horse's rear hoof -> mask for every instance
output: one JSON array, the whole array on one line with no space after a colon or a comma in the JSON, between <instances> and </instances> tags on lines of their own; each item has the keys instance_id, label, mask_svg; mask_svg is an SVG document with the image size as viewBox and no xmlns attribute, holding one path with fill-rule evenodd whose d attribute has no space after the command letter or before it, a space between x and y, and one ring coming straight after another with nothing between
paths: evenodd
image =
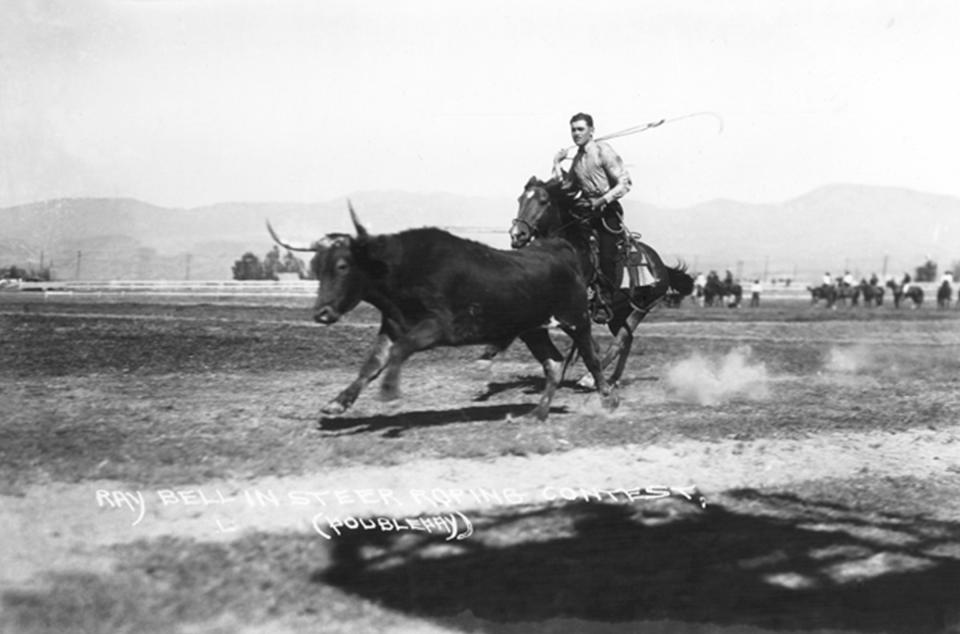
<instances>
[{"instance_id":1,"label":"horse's rear hoof","mask_svg":"<svg viewBox=\"0 0 960 634\"><path fill-rule=\"evenodd\" d=\"M576 384L578 387L586 389L594 389L596 386L593 376L589 374L586 374L578 380Z\"/></svg>"},{"instance_id":2,"label":"horse's rear hoof","mask_svg":"<svg viewBox=\"0 0 960 634\"><path fill-rule=\"evenodd\" d=\"M620 398L618 392L612 391L611 393L601 398L601 403L603 408L608 411L612 411L616 410L620 403Z\"/></svg>"}]
</instances>

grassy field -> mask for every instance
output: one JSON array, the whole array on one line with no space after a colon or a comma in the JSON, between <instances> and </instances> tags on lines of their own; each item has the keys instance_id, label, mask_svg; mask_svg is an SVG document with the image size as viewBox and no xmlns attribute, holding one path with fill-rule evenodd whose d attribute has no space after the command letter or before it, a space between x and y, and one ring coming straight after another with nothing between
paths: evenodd
<instances>
[{"instance_id":1,"label":"grassy field","mask_svg":"<svg viewBox=\"0 0 960 634\"><path fill-rule=\"evenodd\" d=\"M960 429L960 311L846 308L830 311L796 302L767 302L760 309L659 309L641 325L614 413L602 410L597 395L565 383L545 424L526 418L543 384L538 364L517 344L487 366L476 363L480 348L440 349L415 355L404 369L402 400L381 403L375 382L342 418L321 418L319 409L352 379L376 332L376 314L363 307L332 328L309 322L309 301L192 303L92 301L0 294L0 354L2 523L12 536L2 548L2 625L10 632L457 631L648 631L669 632L830 630L936 632L960 625ZM317 533L317 510L331 517L397 518L462 511L474 530L466 539L447 541L445 532L354 530L329 540ZM664 499L584 498L575 492L662 485L696 486L709 500L706 512L677 494ZM146 501L143 521L131 527L130 509L108 502L102 491L142 492ZM321 489L353 499L296 509L291 492ZM170 490L237 497L234 505L165 502ZM277 494L280 502L250 503L251 490ZM512 499L479 500L476 493L510 489ZM448 505L436 501L453 490L462 494Z\"/></svg>"}]
</instances>

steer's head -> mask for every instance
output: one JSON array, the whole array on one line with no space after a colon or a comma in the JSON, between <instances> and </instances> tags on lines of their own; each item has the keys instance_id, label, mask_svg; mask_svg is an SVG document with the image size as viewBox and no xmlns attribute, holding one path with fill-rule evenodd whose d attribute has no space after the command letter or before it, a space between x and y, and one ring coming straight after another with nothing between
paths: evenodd
<instances>
[{"instance_id":1,"label":"steer's head","mask_svg":"<svg viewBox=\"0 0 960 634\"><path fill-rule=\"evenodd\" d=\"M352 250L353 237L345 234L328 234L320 242L324 244L318 249L311 262L311 269L319 283L317 296L314 308L314 318L318 323L333 324L345 314L357 306L362 299L365 286L363 277L358 272Z\"/></svg>"},{"instance_id":2,"label":"steer's head","mask_svg":"<svg viewBox=\"0 0 960 634\"><path fill-rule=\"evenodd\" d=\"M307 248L293 247L280 241L268 223L268 228L274 240L288 249L314 252L310 267L319 284L317 297L314 307L314 319L321 324L334 324L345 314L356 307L366 296L378 277L382 275L386 267L373 256L377 249L379 238L371 237L359 222L355 212L350 204L351 217L357 233L355 237L347 234L337 233L328 234Z\"/></svg>"}]
</instances>

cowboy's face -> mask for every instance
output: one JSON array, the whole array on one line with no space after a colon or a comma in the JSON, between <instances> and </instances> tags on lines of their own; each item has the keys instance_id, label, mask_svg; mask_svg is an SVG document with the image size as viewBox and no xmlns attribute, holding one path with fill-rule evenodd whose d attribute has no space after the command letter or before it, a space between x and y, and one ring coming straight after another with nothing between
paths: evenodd
<instances>
[{"instance_id":1,"label":"cowboy's face","mask_svg":"<svg viewBox=\"0 0 960 634\"><path fill-rule=\"evenodd\" d=\"M581 147L587 143L593 138L594 128L588 125L586 121L578 119L570 123L571 136L574 143L579 147Z\"/></svg>"}]
</instances>

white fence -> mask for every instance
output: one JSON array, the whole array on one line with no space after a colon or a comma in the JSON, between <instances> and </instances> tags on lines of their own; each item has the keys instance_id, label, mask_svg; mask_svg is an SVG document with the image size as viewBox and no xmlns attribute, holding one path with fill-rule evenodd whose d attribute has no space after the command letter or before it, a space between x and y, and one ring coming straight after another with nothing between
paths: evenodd
<instances>
[{"instance_id":1,"label":"white fence","mask_svg":"<svg viewBox=\"0 0 960 634\"><path fill-rule=\"evenodd\" d=\"M119 297L130 295L209 297L241 297L246 296L269 297L302 297L315 295L318 283L313 280L247 281L163 281L151 280L137 281L119 280L110 281L21 282L17 285L7 286L4 290L40 291L56 294L86 294ZM761 297L765 299L803 300L810 301L810 294L805 284L777 285L765 284ZM935 301L938 283L932 282L918 284L924 291L925 299ZM743 285L744 297L750 298L749 285Z\"/></svg>"},{"instance_id":2,"label":"white fence","mask_svg":"<svg viewBox=\"0 0 960 634\"><path fill-rule=\"evenodd\" d=\"M141 281L120 280L112 281L20 282L19 291L43 291L47 293L109 295L147 295L209 297L234 296L295 297L308 296L316 293L318 283L312 280L256 281L164 281L151 280Z\"/></svg>"}]
</instances>

